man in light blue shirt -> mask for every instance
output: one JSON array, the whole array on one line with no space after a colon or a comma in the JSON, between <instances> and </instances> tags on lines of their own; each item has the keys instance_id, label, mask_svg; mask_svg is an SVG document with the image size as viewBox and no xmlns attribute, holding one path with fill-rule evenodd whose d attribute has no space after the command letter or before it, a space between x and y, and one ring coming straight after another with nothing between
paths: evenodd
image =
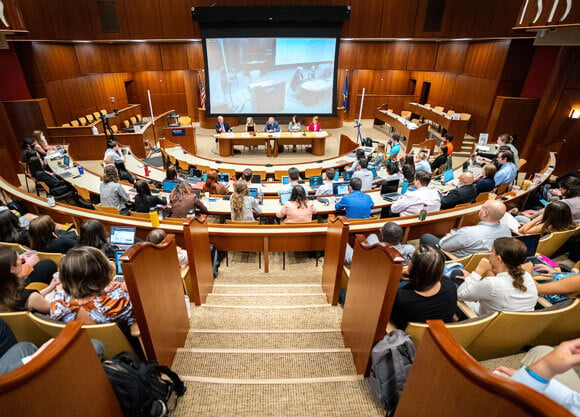
<instances>
[{"instance_id":1,"label":"man in light blue shirt","mask_svg":"<svg viewBox=\"0 0 580 417\"><path fill-rule=\"evenodd\" d=\"M393 136L389 142L391 144L391 148L387 154L388 159L392 159L397 157L396 156L400 153L400 139L399 135L393 135Z\"/></svg>"},{"instance_id":2,"label":"man in light blue shirt","mask_svg":"<svg viewBox=\"0 0 580 417\"><path fill-rule=\"evenodd\" d=\"M325 171L326 181L316 190L316 194L317 196L322 195L332 195L333 193L333 186L334 182L335 170L334 168L327 168Z\"/></svg>"},{"instance_id":3,"label":"man in light blue shirt","mask_svg":"<svg viewBox=\"0 0 580 417\"><path fill-rule=\"evenodd\" d=\"M368 162L366 158L361 158L358 165L357 169L351 178L360 178L362 183L361 191L367 191L372 189L373 177L372 172L367 169L368 165Z\"/></svg>"},{"instance_id":4,"label":"man in light blue shirt","mask_svg":"<svg viewBox=\"0 0 580 417\"><path fill-rule=\"evenodd\" d=\"M496 187L500 185L505 183L510 184L514 181L517 175L517 169L514 163L514 156L512 152L508 150L504 150L498 153L497 161L500 167L494 177L495 185Z\"/></svg>"},{"instance_id":5,"label":"man in light blue shirt","mask_svg":"<svg viewBox=\"0 0 580 417\"><path fill-rule=\"evenodd\" d=\"M283 194L287 194L291 193L295 185L298 185L300 182L300 176L299 171L296 167L292 167L288 169L288 175L290 182L289 184L284 184L279 188L277 192L279 196Z\"/></svg>"},{"instance_id":6,"label":"man in light blue shirt","mask_svg":"<svg viewBox=\"0 0 580 417\"><path fill-rule=\"evenodd\" d=\"M350 193L342 197L340 201L335 204L335 210L346 209L346 217L350 219L361 219L370 218L371 210L374 206L374 203L369 195L361 192L362 183L360 178L351 178L349 186Z\"/></svg>"},{"instance_id":7,"label":"man in light blue shirt","mask_svg":"<svg viewBox=\"0 0 580 417\"><path fill-rule=\"evenodd\" d=\"M267 133L271 133L280 132L280 128L279 124L275 119L274 117L269 117L269 118L265 126L264 131Z\"/></svg>"}]
</instances>

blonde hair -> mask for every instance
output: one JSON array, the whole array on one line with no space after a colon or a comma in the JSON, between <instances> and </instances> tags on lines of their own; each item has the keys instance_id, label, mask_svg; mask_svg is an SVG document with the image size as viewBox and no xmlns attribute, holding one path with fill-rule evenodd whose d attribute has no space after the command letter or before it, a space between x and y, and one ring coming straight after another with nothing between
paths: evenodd
<instances>
[{"instance_id":1,"label":"blonde hair","mask_svg":"<svg viewBox=\"0 0 580 417\"><path fill-rule=\"evenodd\" d=\"M248 191L247 182L241 180L236 183L234 191L231 198L231 207L233 218L234 220L243 217L243 204L244 196L248 196Z\"/></svg>"}]
</instances>

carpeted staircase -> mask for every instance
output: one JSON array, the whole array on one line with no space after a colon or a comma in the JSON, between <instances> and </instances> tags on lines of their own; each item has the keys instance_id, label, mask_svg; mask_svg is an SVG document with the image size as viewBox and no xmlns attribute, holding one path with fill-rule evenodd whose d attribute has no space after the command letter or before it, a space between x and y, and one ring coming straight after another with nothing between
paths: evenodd
<instances>
[{"instance_id":1,"label":"carpeted staircase","mask_svg":"<svg viewBox=\"0 0 580 417\"><path fill-rule=\"evenodd\" d=\"M230 253L230 268L220 267L220 276L216 279L213 293L209 295L206 304L200 307L192 307L191 326L185 347L177 353L172 367L186 382L189 391L178 402L172 416L275 416L303 417L310 416L384 416L384 409L374 398L365 380L356 373L350 350L345 348L340 328L342 309L328 305L320 284L322 267L316 267L314 260L287 254L286 271L282 271L280 259L275 254L270 261L271 271L268 275L260 271L252 256L245 262Z\"/></svg>"}]
</instances>

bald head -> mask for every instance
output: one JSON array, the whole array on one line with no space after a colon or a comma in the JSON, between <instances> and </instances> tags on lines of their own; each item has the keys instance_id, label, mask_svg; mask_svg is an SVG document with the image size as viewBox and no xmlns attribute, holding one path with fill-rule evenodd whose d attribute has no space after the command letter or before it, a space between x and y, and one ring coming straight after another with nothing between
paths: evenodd
<instances>
[{"instance_id":1,"label":"bald head","mask_svg":"<svg viewBox=\"0 0 580 417\"><path fill-rule=\"evenodd\" d=\"M499 222L504 215L506 211L506 207L504 203L498 200L487 200L482 206L480 213L480 217L482 221Z\"/></svg>"},{"instance_id":2,"label":"bald head","mask_svg":"<svg viewBox=\"0 0 580 417\"><path fill-rule=\"evenodd\" d=\"M468 185L473 184L474 180L474 177L473 173L469 172L464 172L459 175L459 180L460 184L464 185Z\"/></svg>"}]
</instances>

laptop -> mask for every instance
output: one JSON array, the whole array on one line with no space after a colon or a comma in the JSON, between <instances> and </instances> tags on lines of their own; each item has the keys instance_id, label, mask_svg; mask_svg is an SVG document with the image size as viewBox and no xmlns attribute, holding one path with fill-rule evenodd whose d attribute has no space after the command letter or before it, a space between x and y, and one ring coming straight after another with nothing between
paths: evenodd
<instances>
[{"instance_id":1,"label":"laptop","mask_svg":"<svg viewBox=\"0 0 580 417\"><path fill-rule=\"evenodd\" d=\"M322 184L323 183L322 178L322 176L313 176L309 178L309 184L311 189L315 190L319 188Z\"/></svg>"},{"instance_id":2,"label":"laptop","mask_svg":"<svg viewBox=\"0 0 580 417\"><path fill-rule=\"evenodd\" d=\"M287 202L288 202L291 196L291 193L284 193L280 195L280 201L281 205L283 205Z\"/></svg>"},{"instance_id":3,"label":"laptop","mask_svg":"<svg viewBox=\"0 0 580 417\"><path fill-rule=\"evenodd\" d=\"M530 262L535 265L535 264L539 264L548 265L548 263L544 260L542 255L536 256L537 248L542 234L534 234L532 235L522 235L514 236L514 238L519 240L523 242L526 246L527 250L527 255L526 262Z\"/></svg>"},{"instance_id":4,"label":"laptop","mask_svg":"<svg viewBox=\"0 0 580 417\"><path fill-rule=\"evenodd\" d=\"M381 186L381 197L386 201L394 201L398 199L401 195L401 193L397 192L399 185L400 180L398 178L394 180L386 181Z\"/></svg>"},{"instance_id":5,"label":"laptop","mask_svg":"<svg viewBox=\"0 0 580 417\"><path fill-rule=\"evenodd\" d=\"M443 172L443 182L446 184L454 180L454 172L452 169L448 169Z\"/></svg>"},{"instance_id":6,"label":"laptop","mask_svg":"<svg viewBox=\"0 0 580 417\"><path fill-rule=\"evenodd\" d=\"M350 181L354 172L352 171L344 171L342 175L343 179L343 181Z\"/></svg>"},{"instance_id":7,"label":"laptop","mask_svg":"<svg viewBox=\"0 0 580 417\"><path fill-rule=\"evenodd\" d=\"M67 168L70 167L70 157L68 155L64 155L63 160L63 166L64 164Z\"/></svg>"},{"instance_id":8,"label":"laptop","mask_svg":"<svg viewBox=\"0 0 580 417\"><path fill-rule=\"evenodd\" d=\"M124 254L125 250L115 250L115 259L116 271L116 275L118 275L122 276L123 274L121 265L121 261L120 259L123 254Z\"/></svg>"},{"instance_id":9,"label":"laptop","mask_svg":"<svg viewBox=\"0 0 580 417\"><path fill-rule=\"evenodd\" d=\"M261 182L261 174L253 174L251 179L251 183L256 184L260 184Z\"/></svg>"},{"instance_id":10,"label":"laptop","mask_svg":"<svg viewBox=\"0 0 580 417\"><path fill-rule=\"evenodd\" d=\"M462 164L462 171L465 172L469 171L469 161L470 160L466 161Z\"/></svg>"},{"instance_id":11,"label":"laptop","mask_svg":"<svg viewBox=\"0 0 580 417\"><path fill-rule=\"evenodd\" d=\"M282 179L282 184L290 184L290 181L289 176L283 176Z\"/></svg>"},{"instance_id":12,"label":"laptop","mask_svg":"<svg viewBox=\"0 0 580 417\"><path fill-rule=\"evenodd\" d=\"M178 182L166 180L164 180L162 184L162 188L163 192L169 193L175 189L178 183Z\"/></svg>"},{"instance_id":13,"label":"laptop","mask_svg":"<svg viewBox=\"0 0 580 417\"><path fill-rule=\"evenodd\" d=\"M110 243L117 246L122 249L127 249L135 243L135 234L136 228L127 226L111 226L110 231Z\"/></svg>"},{"instance_id":14,"label":"laptop","mask_svg":"<svg viewBox=\"0 0 580 417\"><path fill-rule=\"evenodd\" d=\"M407 191L409 187L409 183L407 181L403 181L401 189L401 194L405 194Z\"/></svg>"},{"instance_id":15,"label":"laptop","mask_svg":"<svg viewBox=\"0 0 580 417\"><path fill-rule=\"evenodd\" d=\"M257 188L249 188L249 195L252 197L256 199L258 196L258 192Z\"/></svg>"},{"instance_id":16,"label":"laptop","mask_svg":"<svg viewBox=\"0 0 580 417\"><path fill-rule=\"evenodd\" d=\"M192 191L194 195L196 195L197 198L201 198L201 190L197 189L193 189Z\"/></svg>"},{"instance_id":17,"label":"laptop","mask_svg":"<svg viewBox=\"0 0 580 417\"><path fill-rule=\"evenodd\" d=\"M229 184L230 180L230 175L227 173L218 173L218 183L225 185Z\"/></svg>"},{"instance_id":18,"label":"laptop","mask_svg":"<svg viewBox=\"0 0 580 417\"><path fill-rule=\"evenodd\" d=\"M349 182L337 182L333 183L333 195L336 197L341 197L347 194L349 190Z\"/></svg>"}]
</instances>

